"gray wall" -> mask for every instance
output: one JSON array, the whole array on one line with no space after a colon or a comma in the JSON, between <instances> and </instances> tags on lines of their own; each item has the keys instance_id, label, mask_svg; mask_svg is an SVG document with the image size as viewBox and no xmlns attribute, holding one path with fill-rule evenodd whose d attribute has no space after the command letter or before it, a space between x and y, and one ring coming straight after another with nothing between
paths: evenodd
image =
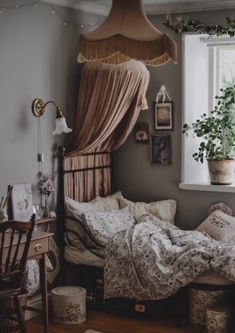
<instances>
[{"instance_id":1,"label":"gray wall","mask_svg":"<svg viewBox=\"0 0 235 333\"><path fill-rule=\"evenodd\" d=\"M58 17L53 15L48 5L41 5L37 8L31 7L12 10L1 16L0 23L0 116L0 195L5 195L8 184L12 184L28 182L34 185L37 183L38 165L37 160L38 138L38 120L31 114L31 104L34 98L40 97L46 100L53 99L69 114L70 127L77 95L79 72L79 67L76 63L78 44L79 28L71 26L65 27ZM170 63L165 66L151 69L151 81L148 91L149 111L141 113L140 120L148 121L152 132L153 128L153 102L160 85L165 84L174 102L175 129L172 133L173 153L172 165L163 167L152 165L149 160L149 145L136 145L132 135L121 149L114 154L114 172L113 183L115 189L120 188L127 197L134 200L144 200L148 201L174 197L178 202L177 222L181 227L190 228L196 226L205 216L210 203L222 200L231 205L235 214L235 204L233 204L233 194L222 194L206 192L183 191L179 189L181 160L181 97L182 93L181 88L182 79L181 70L181 37L171 34L178 44L179 57L178 66ZM43 150L45 155L44 172L51 172L55 166L53 155L55 144L64 138L54 137L51 132L54 126L54 111L48 109L40 121L43 134ZM60 14L73 22L84 23L100 22L102 18L70 10L56 8ZM225 12L219 11L215 12L195 13L191 15L209 23L223 23L226 16L234 17L235 10ZM162 26L164 16L154 16L150 19L160 30L170 32ZM19 1L0 0L0 7L11 4L19 4ZM34 202L39 200L37 191L34 186Z\"/></svg>"},{"instance_id":2,"label":"gray wall","mask_svg":"<svg viewBox=\"0 0 235 333\"><path fill-rule=\"evenodd\" d=\"M150 163L149 152L149 145L137 144L133 141L135 136L131 135L128 140L118 151L114 153L113 160L114 167L113 176L113 185L114 189L121 189L124 195L133 200L153 201L161 199L172 198L176 199L178 203L177 218L177 224L185 229L193 228L201 222L206 217L208 208L211 203L219 201L223 201L230 205L235 215L235 209L234 194L230 194L195 191L187 191L179 189L179 184L181 180L181 137L182 95L182 73L181 36L173 33L163 26L164 16L151 16L150 18L153 24L162 31L164 31L172 36L178 45L178 64L169 63L164 66L156 68L149 67L151 75L151 80L147 95L150 108L148 112L142 110L139 120L148 122L149 124L151 133L153 133L153 103L157 93L161 85L165 85L174 103L174 131L170 132L172 136L172 165L168 166L157 166ZM224 25L226 17L235 18L235 10L229 11L221 11L187 14L184 15L200 19L203 22L214 24L220 23Z\"/></svg>"},{"instance_id":3,"label":"gray wall","mask_svg":"<svg viewBox=\"0 0 235 333\"><path fill-rule=\"evenodd\" d=\"M0 138L0 196L5 195L8 184L29 183L33 184L34 203L40 200L35 186L38 181L38 164L37 160L38 142L38 128L39 120L31 113L31 104L34 98L39 97L47 101L51 99L57 102L65 112L72 114L74 109L78 87L79 66L76 62L78 47L79 28L71 25L65 27L62 22L57 16L52 14L50 6L42 3L38 8L32 7L13 9L9 10L0 17ZM63 140L62 136L53 136L51 132L54 128L55 114L53 107L49 107L41 119L42 141L45 158L43 165L44 172L52 172L56 162L53 156L54 146ZM84 14L56 6L57 13L72 22L83 23L96 23L98 18L93 15ZM19 4L19 1L0 1L0 8L9 5Z\"/></svg>"}]
</instances>

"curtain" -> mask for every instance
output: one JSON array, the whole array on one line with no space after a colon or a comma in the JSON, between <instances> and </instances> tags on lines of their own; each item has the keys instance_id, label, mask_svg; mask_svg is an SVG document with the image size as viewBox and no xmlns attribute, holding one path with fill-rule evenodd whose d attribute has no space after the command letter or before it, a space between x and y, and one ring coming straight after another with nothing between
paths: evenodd
<instances>
[{"instance_id":1,"label":"curtain","mask_svg":"<svg viewBox=\"0 0 235 333\"><path fill-rule=\"evenodd\" d=\"M65 172L64 177L65 195L77 201L83 202L84 201L89 201L98 195L103 196L107 196L111 191L111 157L109 153L105 153L103 154L99 154L80 156L66 157L64 163L64 168Z\"/></svg>"},{"instance_id":2,"label":"curtain","mask_svg":"<svg viewBox=\"0 0 235 333\"><path fill-rule=\"evenodd\" d=\"M73 135L72 143L70 151L67 155L67 165L76 165L79 169L85 166L91 168L98 165L103 166L107 165L109 158L106 153L101 157L98 153L103 152L110 153L122 145L130 134L137 120L141 109L146 109L146 102L145 95L149 83L150 75L144 64L134 60L132 60L124 64L118 65L101 64L96 62L86 63L82 70L81 76L77 111L75 115ZM80 175L78 180L76 180L79 194L75 194L75 198L79 198L82 201L88 201L96 195L102 193L108 194L111 189L111 174L109 168L94 171L88 170ZM66 186L72 186L74 180L71 175L67 175ZM85 154L89 154L89 156L81 156Z\"/></svg>"},{"instance_id":3,"label":"curtain","mask_svg":"<svg viewBox=\"0 0 235 333\"><path fill-rule=\"evenodd\" d=\"M121 65L115 65L101 64L96 62L92 63L86 63L83 68L81 76L77 111L75 116L73 136L73 142L69 156L81 155L95 149L102 150L112 151L118 148L126 139L132 130L135 124L145 100L145 95L149 82L150 74L143 63L133 60Z\"/></svg>"}]
</instances>

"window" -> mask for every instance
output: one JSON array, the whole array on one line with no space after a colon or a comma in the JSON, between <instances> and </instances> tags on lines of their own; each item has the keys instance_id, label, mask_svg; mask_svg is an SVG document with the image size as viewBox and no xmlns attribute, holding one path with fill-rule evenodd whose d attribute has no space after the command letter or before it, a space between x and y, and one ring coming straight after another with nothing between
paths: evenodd
<instances>
[{"instance_id":1,"label":"window","mask_svg":"<svg viewBox=\"0 0 235 333\"><path fill-rule=\"evenodd\" d=\"M235 39L221 37L217 38L199 34L201 35L185 35L183 38L183 123L192 123L204 113L208 114L213 110L216 103L215 96L219 94L221 89L231 82L235 82ZM208 170L207 164L194 161L192 157L193 152L197 151L199 139L194 137L187 137L183 135L182 140L182 182L179 188L188 189L214 191L235 192L235 185L231 187L219 186L210 186Z\"/></svg>"}]
</instances>

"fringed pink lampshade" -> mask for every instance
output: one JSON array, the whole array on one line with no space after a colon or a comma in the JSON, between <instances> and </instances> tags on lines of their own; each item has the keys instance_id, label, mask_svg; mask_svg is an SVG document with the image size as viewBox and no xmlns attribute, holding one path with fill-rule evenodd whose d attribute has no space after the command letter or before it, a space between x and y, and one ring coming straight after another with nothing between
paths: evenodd
<instances>
[{"instance_id":1,"label":"fringed pink lampshade","mask_svg":"<svg viewBox=\"0 0 235 333\"><path fill-rule=\"evenodd\" d=\"M177 53L177 47L174 41L167 35L162 33L153 26L148 19L143 11L142 0L113 0L113 4L110 13L105 21L99 28L92 32L85 35L80 35L78 62L81 63L88 61L98 61L113 64L119 64L127 61L131 59L139 60L148 65L156 66L165 64L170 60L176 61Z\"/></svg>"}]
</instances>

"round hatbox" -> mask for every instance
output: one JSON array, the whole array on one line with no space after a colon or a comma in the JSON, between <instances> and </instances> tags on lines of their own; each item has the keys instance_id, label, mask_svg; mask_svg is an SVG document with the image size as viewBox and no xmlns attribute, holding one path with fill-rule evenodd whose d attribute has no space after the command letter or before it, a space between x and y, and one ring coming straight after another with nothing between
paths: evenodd
<instances>
[{"instance_id":1,"label":"round hatbox","mask_svg":"<svg viewBox=\"0 0 235 333\"><path fill-rule=\"evenodd\" d=\"M86 319L86 289L80 287L72 286L65 286L61 287L54 288L51 292L52 296L53 316L54 321L59 323L70 324L76 324L84 322Z\"/></svg>"}]
</instances>

